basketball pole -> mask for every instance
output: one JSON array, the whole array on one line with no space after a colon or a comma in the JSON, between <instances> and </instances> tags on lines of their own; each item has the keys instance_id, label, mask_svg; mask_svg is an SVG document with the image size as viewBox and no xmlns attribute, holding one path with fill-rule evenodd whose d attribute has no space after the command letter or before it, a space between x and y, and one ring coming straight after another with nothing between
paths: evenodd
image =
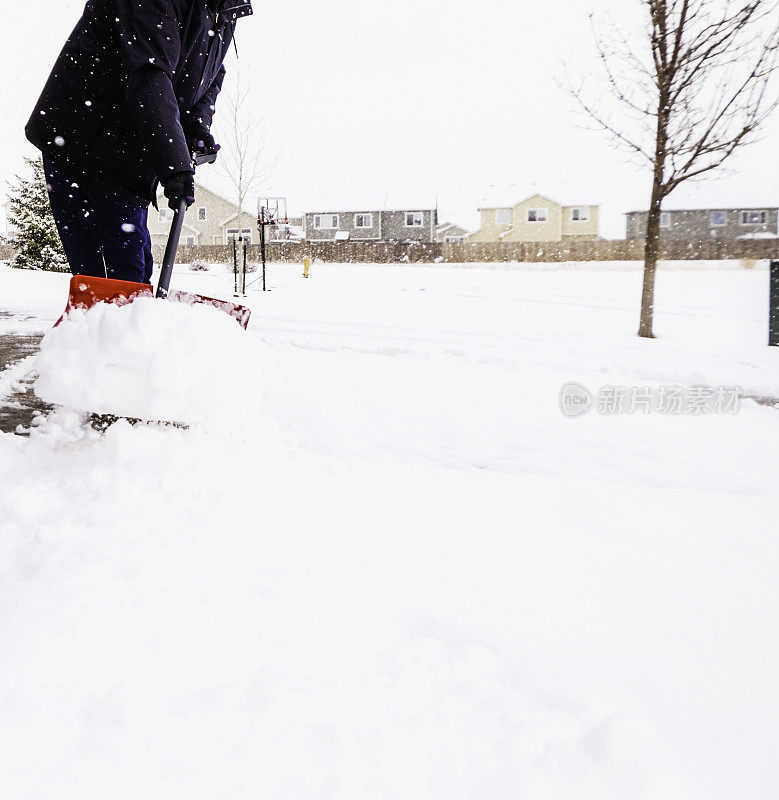
<instances>
[{"instance_id":1,"label":"basketball pole","mask_svg":"<svg viewBox=\"0 0 779 800\"><path fill-rule=\"evenodd\" d=\"M258 224L260 235L260 241L262 268L262 292L268 291L266 281L267 255L267 241L266 226L277 226L282 220L281 209L283 206L283 223L287 224L286 203L286 198L274 197L260 197L258 200Z\"/></svg>"},{"instance_id":2,"label":"basketball pole","mask_svg":"<svg viewBox=\"0 0 779 800\"><path fill-rule=\"evenodd\" d=\"M262 291L266 292L266 239L265 235L266 219L265 209L262 209L260 216L260 233L262 272Z\"/></svg>"},{"instance_id":3,"label":"basketball pole","mask_svg":"<svg viewBox=\"0 0 779 800\"><path fill-rule=\"evenodd\" d=\"M238 297L238 275L237 248L235 237L234 236L232 240L234 275L234 297Z\"/></svg>"},{"instance_id":4,"label":"basketball pole","mask_svg":"<svg viewBox=\"0 0 779 800\"><path fill-rule=\"evenodd\" d=\"M247 261L247 244L246 239L243 239L242 254L243 267L242 284L242 296L246 298L246 283Z\"/></svg>"}]
</instances>

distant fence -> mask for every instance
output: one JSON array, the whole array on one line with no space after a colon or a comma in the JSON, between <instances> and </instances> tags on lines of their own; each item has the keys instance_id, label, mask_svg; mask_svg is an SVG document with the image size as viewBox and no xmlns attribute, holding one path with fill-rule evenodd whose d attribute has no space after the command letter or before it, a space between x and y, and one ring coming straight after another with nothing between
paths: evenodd
<instances>
[{"instance_id":1,"label":"distant fence","mask_svg":"<svg viewBox=\"0 0 779 800\"><path fill-rule=\"evenodd\" d=\"M320 262L343 263L446 263L608 261L643 261L644 245L641 240L588 240L584 241L461 244L449 243L303 242L272 242L267 245L268 262L300 263L306 255ZM694 241L672 240L661 243L661 259L674 261L697 260L754 260L779 258L779 240L723 240ZM232 247L216 245L181 246L176 260L181 263L190 263L195 260L220 263L232 263ZM260 260L260 245L250 245L248 258L255 262ZM155 248L155 261L162 260L162 248Z\"/></svg>"},{"instance_id":2,"label":"distant fence","mask_svg":"<svg viewBox=\"0 0 779 800\"><path fill-rule=\"evenodd\" d=\"M272 242L267 245L268 262L301 263L305 256L322 263L449 263L574 262L643 261L644 243L640 240L571 240L558 242L480 243L476 244L432 243L326 242ZM715 240L670 240L661 243L660 258L667 261L779 260L779 239L742 240L719 239ZM189 263L198 260L215 263L232 263L232 247L227 245L180 246L176 262ZM14 248L0 241L0 259L10 259L14 254ZM254 262L260 261L260 246L256 244L248 248L248 258ZM155 263L162 262L164 247L153 247Z\"/></svg>"},{"instance_id":3,"label":"distant fence","mask_svg":"<svg viewBox=\"0 0 779 800\"><path fill-rule=\"evenodd\" d=\"M339 263L494 263L528 262L532 263L622 261L643 261L644 243L638 240L590 240L586 241L463 244L445 243L307 242L272 242L267 245L268 262L301 263L305 256L320 262ZM694 241L674 240L661 243L661 259L668 261L702 261L779 259L779 240L723 240ZM177 255L177 263L191 263L196 260L232 264L232 246L203 245L199 246L181 246ZM260 245L250 245L247 257L254 262L260 261ZM11 246L0 243L0 259L10 259L15 252ZM155 262L161 263L164 247L154 247Z\"/></svg>"}]
</instances>

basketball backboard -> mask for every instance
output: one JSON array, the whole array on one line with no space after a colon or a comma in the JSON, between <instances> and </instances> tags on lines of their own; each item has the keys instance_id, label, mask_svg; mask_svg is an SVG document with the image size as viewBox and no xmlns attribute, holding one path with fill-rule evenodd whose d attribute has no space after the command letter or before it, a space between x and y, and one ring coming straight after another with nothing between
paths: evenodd
<instances>
[{"instance_id":1,"label":"basketball backboard","mask_svg":"<svg viewBox=\"0 0 779 800\"><path fill-rule=\"evenodd\" d=\"M286 197L279 197L261 196L258 200L258 221L263 224L283 224L287 223L287 201Z\"/></svg>"}]
</instances>

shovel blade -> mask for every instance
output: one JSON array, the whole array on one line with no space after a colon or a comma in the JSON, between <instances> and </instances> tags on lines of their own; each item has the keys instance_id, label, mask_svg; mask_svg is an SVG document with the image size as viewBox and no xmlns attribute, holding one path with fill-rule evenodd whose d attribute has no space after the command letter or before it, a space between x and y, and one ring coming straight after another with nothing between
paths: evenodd
<instances>
[{"instance_id":1,"label":"shovel blade","mask_svg":"<svg viewBox=\"0 0 779 800\"><path fill-rule=\"evenodd\" d=\"M88 309L101 302L107 302L122 305L142 296L154 297L152 285L91 276L74 275L71 279L67 304L65 314L76 308ZM206 304L226 313L235 319L246 330L251 313L250 309L231 302L175 290L168 295L169 300L190 304ZM60 317L55 326L61 322L64 317Z\"/></svg>"},{"instance_id":2,"label":"shovel blade","mask_svg":"<svg viewBox=\"0 0 779 800\"><path fill-rule=\"evenodd\" d=\"M88 309L100 302L108 302L120 304L129 302L139 296L152 295L153 291L151 284L139 283L91 276L73 275L70 282L68 302L66 307L65 314L76 308Z\"/></svg>"},{"instance_id":3,"label":"shovel blade","mask_svg":"<svg viewBox=\"0 0 779 800\"><path fill-rule=\"evenodd\" d=\"M251 314L251 310L244 306L227 301L217 299L178 290L171 290L167 298L175 302L180 302L191 305L194 304L202 304L209 305L227 314L232 317L245 329L247 328Z\"/></svg>"}]
</instances>

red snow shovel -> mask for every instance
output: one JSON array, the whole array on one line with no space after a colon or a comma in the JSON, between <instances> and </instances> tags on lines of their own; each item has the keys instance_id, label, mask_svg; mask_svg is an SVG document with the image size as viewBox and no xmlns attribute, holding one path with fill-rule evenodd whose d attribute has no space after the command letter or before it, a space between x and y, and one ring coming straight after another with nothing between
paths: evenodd
<instances>
[{"instance_id":1,"label":"red snow shovel","mask_svg":"<svg viewBox=\"0 0 779 800\"><path fill-rule=\"evenodd\" d=\"M156 293L157 298L171 300L188 304L202 304L209 305L230 315L246 330L252 310L244 306L213 298L176 290L171 291L169 287L187 206L185 199L181 198L175 213L167 243ZM74 275L71 279L68 299L65 314L75 308L88 309L100 302L123 304L142 296L154 296L153 285L92 276ZM193 166L215 162L216 154L195 154L193 158ZM62 316L55 325L62 321Z\"/></svg>"}]
</instances>

